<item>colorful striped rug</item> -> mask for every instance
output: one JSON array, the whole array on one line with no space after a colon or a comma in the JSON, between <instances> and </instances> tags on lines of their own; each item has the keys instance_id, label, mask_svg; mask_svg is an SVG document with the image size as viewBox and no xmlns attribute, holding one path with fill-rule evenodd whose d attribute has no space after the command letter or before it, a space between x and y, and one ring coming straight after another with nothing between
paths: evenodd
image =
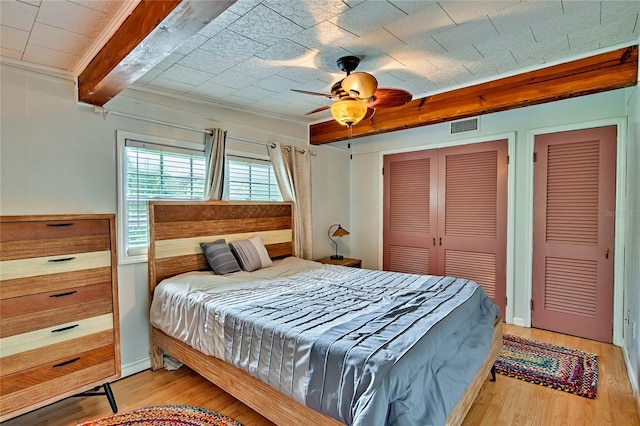
<instances>
[{"instance_id":1,"label":"colorful striped rug","mask_svg":"<svg viewBox=\"0 0 640 426\"><path fill-rule=\"evenodd\" d=\"M236 421L213 410L188 406L154 406L139 409L128 412L90 421L77 425L78 426L192 426L196 425L201 426L243 426L240 422Z\"/></svg>"},{"instance_id":2,"label":"colorful striped rug","mask_svg":"<svg viewBox=\"0 0 640 426\"><path fill-rule=\"evenodd\" d=\"M577 350L511 335L503 334L503 348L495 363L496 371L501 374L593 399L596 398L598 375L598 369L596 355Z\"/></svg>"}]
</instances>

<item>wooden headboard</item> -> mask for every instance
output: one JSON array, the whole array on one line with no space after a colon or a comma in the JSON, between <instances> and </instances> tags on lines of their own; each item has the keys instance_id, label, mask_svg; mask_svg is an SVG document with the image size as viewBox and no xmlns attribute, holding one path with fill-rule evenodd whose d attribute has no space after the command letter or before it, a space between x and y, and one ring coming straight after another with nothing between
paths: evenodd
<instances>
[{"instance_id":1,"label":"wooden headboard","mask_svg":"<svg viewBox=\"0 0 640 426\"><path fill-rule=\"evenodd\" d=\"M149 205L149 222L150 242L148 256L149 288L151 298L157 284L165 278L186 272L210 269L200 246L200 242L212 242L223 237L227 242L250 238L259 234L272 259L293 255L293 243L294 227L292 202L242 202L220 201L181 202L171 201L151 201Z\"/></svg>"}]
</instances>

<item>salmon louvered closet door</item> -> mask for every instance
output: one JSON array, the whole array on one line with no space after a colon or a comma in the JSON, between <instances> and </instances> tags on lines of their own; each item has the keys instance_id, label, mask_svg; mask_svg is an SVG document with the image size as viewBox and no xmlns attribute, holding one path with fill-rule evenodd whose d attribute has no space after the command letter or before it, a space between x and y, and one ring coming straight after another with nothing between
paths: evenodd
<instances>
[{"instance_id":1,"label":"salmon louvered closet door","mask_svg":"<svg viewBox=\"0 0 640 426\"><path fill-rule=\"evenodd\" d=\"M393 271L455 276L470 279L479 283L499 307L504 316L506 285L507 140L502 140L454 147L384 156L384 192L383 269Z\"/></svg>"},{"instance_id":2,"label":"salmon louvered closet door","mask_svg":"<svg viewBox=\"0 0 640 426\"><path fill-rule=\"evenodd\" d=\"M532 326L610 343L612 342L613 292L613 262L616 156L616 126L605 127L535 136L534 199L534 214L532 298Z\"/></svg>"},{"instance_id":3,"label":"salmon louvered closet door","mask_svg":"<svg viewBox=\"0 0 640 426\"><path fill-rule=\"evenodd\" d=\"M437 151L430 150L384 156L384 185L383 270L420 274L433 274L436 269L435 245L432 243L437 234L437 191L432 193L433 182L437 182L438 162Z\"/></svg>"},{"instance_id":4,"label":"salmon louvered closet door","mask_svg":"<svg viewBox=\"0 0 640 426\"><path fill-rule=\"evenodd\" d=\"M507 140L460 146L446 149L441 152L440 180L442 188L439 192L439 205L445 218L439 222L439 238L443 238L438 260L438 272L444 275L455 276L471 279L481 284L489 296L501 309L501 314L504 318L504 313L506 290L506 234L507 212Z\"/></svg>"}]
</instances>

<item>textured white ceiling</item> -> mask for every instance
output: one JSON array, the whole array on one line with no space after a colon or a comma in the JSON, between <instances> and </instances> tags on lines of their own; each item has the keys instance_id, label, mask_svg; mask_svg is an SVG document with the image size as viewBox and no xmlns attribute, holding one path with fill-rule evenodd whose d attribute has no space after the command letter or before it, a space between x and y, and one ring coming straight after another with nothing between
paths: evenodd
<instances>
[{"instance_id":1,"label":"textured white ceiling","mask_svg":"<svg viewBox=\"0 0 640 426\"><path fill-rule=\"evenodd\" d=\"M225 105L304 120L320 119L323 115L304 117L304 113L331 102L326 99L292 92L291 88L328 93L333 83L344 77L335 62L340 56L355 55L363 58L358 70L375 74L380 86L405 89L418 97L545 66L636 43L640 40L640 1L438 1L416 0L238 0L235 4L168 56L133 85L137 89L205 100ZM0 0L1 53L3 57L68 71L76 75L114 29L114 23L138 1L104 0Z\"/></svg>"},{"instance_id":2,"label":"textured white ceiling","mask_svg":"<svg viewBox=\"0 0 640 426\"><path fill-rule=\"evenodd\" d=\"M87 64L82 60L93 50L99 50L99 45L110 25L117 17L120 12L131 6L127 0L76 0L72 1L60 0L0 0L0 54L2 58L9 58L40 66L44 66L77 74L82 71L79 67Z\"/></svg>"}]
</instances>

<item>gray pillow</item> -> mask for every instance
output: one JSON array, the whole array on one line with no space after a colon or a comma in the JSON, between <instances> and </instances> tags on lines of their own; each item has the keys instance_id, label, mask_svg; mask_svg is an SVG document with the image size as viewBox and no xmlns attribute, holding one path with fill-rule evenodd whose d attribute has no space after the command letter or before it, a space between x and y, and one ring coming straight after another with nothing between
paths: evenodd
<instances>
[{"instance_id":1,"label":"gray pillow","mask_svg":"<svg viewBox=\"0 0 640 426\"><path fill-rule=\"evenodd\" d=\"M209 264L215 273L219 275L222 275L234 272L240 271L241 269L236 259L229 248L229 247L224 239L220 239L210 243L199 243L206 257Z\"/></svg>"},{"instance_id":2,"label":"gray pillow","mask_svg":"<svg viewBox=\"0 0 640 426\"><path fill-rule=\"evenodd\" d=\"M233 253L236 257L242 269L249 272L273 265L273 263L269 256L265 246L259 236L256 236L250 239L234 241L230 242L229 245Z\"/></svg>"}]
</instances>

